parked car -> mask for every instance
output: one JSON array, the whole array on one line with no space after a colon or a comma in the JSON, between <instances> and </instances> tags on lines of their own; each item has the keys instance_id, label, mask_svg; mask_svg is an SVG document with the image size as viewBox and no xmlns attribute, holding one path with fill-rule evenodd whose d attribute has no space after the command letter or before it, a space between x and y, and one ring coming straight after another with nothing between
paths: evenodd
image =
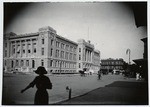
<instances>
[{"instance_id":1,"label":"parked car","mask_svg":"<svg viewBox=\"0 0 150 107\"><path fill-rule=\"evenodd\" d=\"M120 70L113 70L113 74L119 75L120 74Z\"/></svg>"}]
</instances>

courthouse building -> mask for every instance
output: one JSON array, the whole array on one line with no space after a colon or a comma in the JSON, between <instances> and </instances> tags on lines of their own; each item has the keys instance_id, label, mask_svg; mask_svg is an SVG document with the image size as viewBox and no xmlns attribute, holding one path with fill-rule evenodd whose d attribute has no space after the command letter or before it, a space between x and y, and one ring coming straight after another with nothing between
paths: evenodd
<instances>
[{"instance_id":1,"label":"courthouse building","mask_svg":"<svg viewBox=\"0 0 150 107\"><path fill-rule=\"evenodd\" d=\"M94 49L94 45L89 42L91 41L86 42L85 40L81 39L79 40L78 41L78 53L77 51L78 56L79 56L77 60L79 61L77 61L78 65L78 70L82 70L83 68L87 68L87 70L91 70L98 71L100 68L100 51Z\"/></svg>"},{"instance_id":2,"label":"courthouse building","mask_svg":"<svg viewBox=\"0 0 150 107\"><path fill-rule=\"evenodd\" d=\"M86 67L86 68L94 70L98 70L100 67L100 51L95 50L93 45L88 42L86 42L83 40L79 40L78 43L75 42L61 36L57 34L55 30L49 26L47 27L40 28L38 32L34 33L24 34L18 35L12 32L4 35L4 45L3 49L4 61L3 67L5 72L32 72L37 69L38 66L44 66L49 73L78 73L78 70L82 69Z\"/></svg>"}]
</instances>

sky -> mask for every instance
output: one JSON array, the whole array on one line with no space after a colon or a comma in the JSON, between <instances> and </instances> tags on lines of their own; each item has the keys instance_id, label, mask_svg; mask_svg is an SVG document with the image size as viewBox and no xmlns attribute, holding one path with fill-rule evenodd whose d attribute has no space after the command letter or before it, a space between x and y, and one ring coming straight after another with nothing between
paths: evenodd
<instances>
[{"instance_id":1,"label":"sky","mask_svg":"<svg viewBox=\"0 0 150 107\"><path fill-rule=\"evenodd\" d=\"M130 57L126 54L126 50L129 49L131 50L131 60L143 58L144 47L144 43L139 39L141 39L147 36L147 34L144 27L139 27L137 28L135 24L134 15L132 10L122 3L112 2L58 2L48 2L44 3L33 3L27 6L19 12L17 13L15 17L9 24L6 28L4 32L5 33L13 32L17 34L21 34L38 32L38 29L42 27L49 26L56 30L57 34L67 38L75 42L80 39L90 40L92 44L94 44L96 49L98 49L101 53L101 59L114 58L114 59L119 58L123 58L128 63L128 57Z\"/></svg>"}]
</instances>

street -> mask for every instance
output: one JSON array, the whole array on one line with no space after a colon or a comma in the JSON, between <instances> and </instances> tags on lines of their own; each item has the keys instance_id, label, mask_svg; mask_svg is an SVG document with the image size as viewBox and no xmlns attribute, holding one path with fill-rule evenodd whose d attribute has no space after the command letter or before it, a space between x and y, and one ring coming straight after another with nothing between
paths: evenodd
<instances>
[{"instance_id":1,"label":"street","mask_svg":"<svg viewBox=\"0 0 150 107\"><path fill-rule=\"evenodd\" d=\"M69 94L65 87L69 86L72 89L71 98L82 95L88 92L98 88L100 87L104 87L104 86L112 83L115 81L126 81L122 75L114 75L110 74L102 76L102 80L98 80L98 78L96 74L92 74L94 75L87 75L86 77L82 77L79 75L48 75L50 79L53 84L53 86L52 90L48 90L49 96L49 104L52 104L60 102L68 99L68 94ZM33 80L36 75L31 75L15 74L11 74L3 77L3 104L6 105L28 104L33 104L34 100L34 96L36 91L36 87L32 88L21 94L20 91L24 88Z\"/></svg>"}]
</instances>

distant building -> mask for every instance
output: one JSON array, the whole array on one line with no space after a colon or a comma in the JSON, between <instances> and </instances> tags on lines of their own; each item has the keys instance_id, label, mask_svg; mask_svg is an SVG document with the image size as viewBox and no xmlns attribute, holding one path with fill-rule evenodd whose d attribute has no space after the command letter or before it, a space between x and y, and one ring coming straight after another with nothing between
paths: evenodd
<instances>
[{"instance_id":1,"label":"distant building","mask_svg":"<svg viewBox=\"0 0 150 107\"><path fill-rule=\"evenodd\" d=\"M108 59L102 59L101 62L101 70L105 72L110 72L114 70L114 69L117 70L123 70L124 60L122 59L114 59L110 58Z\"/></svg>"},{"instance_id":2,"label":"distant building","mask_svg":"<svg viewBox=\"0 0 150 107\"><path fill-rule=\"evenodd\" d=\"M18 35L12 32L4 35L4 46L3 50L4 56L3 55L4 61L4 65L3 63L4 71L7 72L31 72L37 69L38 66L44 66L49 73L78 73L78 70L83 68L83 67L87 67L93 69L93 70L98 69L100 60L100 52L94 50L94 45L85 42L83 46L85 47L86 52L85 54L82 49L81 51L81 46L80 42L78 43L72 41L59 35L57 35L56 31L52 28L48 26L49 27L46 27L40 28L38 32L34 33L24 34ZM87 45L92 46L92 50L89 51L90 47ZM81 52L82 50L83 54L81 54L80 50ZM81 64L79 67L79 63ZM84 66L83 65L84 62Z\"/></svg>"},{"instance_id":3,"label":"distant building","mask_svg":"<svg viewBox=\"0 0 150 107\"><path fill-rule=\"evenodd\" d=\"M77 51L78 58L77 60L78 70L83 70L83 68L86 68L88 70L94 70L96 73L100 68L100 51L94 49L94 45L89 42L91 41L86 42L85 40L81 39L79 40L78 41L78 53Z\"/></svg>"}]
</instances>

